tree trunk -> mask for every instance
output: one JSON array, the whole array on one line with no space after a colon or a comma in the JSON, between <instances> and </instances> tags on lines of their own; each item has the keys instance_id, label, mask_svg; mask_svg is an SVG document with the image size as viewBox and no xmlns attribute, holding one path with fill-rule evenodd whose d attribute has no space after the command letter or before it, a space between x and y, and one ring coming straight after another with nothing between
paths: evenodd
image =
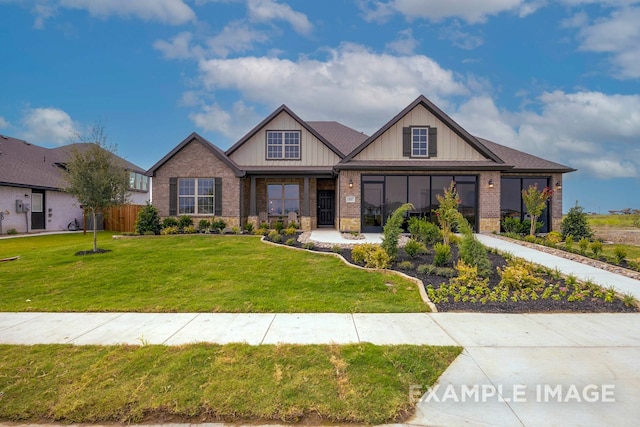
<instances>
[{"instance_id":1,"label":"tree trunk","mask_svg":"<svg viewBox=\"0 0 640 427\"><path fill-rule=\"evenodd\" d=\"M530 234L531 236L535 236L536 229L537 217L532 215L531 215Z\"/></svg>"},{"instance_id":2,"label":"tree trunk","mask_svg":"<svg viewBox=\"0 0 640 427\"><path fill-rule=\"evenodd\" d=\"M92 210L93 224L93 252L97 252L97 215L95 209Z\"/></svg>"}]
</instances>

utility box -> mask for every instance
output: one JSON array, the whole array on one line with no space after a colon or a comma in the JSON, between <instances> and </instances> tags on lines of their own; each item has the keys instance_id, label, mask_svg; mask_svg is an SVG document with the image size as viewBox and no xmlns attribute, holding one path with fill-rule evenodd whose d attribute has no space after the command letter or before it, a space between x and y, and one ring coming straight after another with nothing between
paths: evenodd
<instances>
[{"instance_id":1,"label":"utility box","mask_svg":"<svg viewBox=\"0 0 640 427\"><path fill-rule=\"evenodd\" d=\"M16 210L15 208L16 213L20 213L24 212L24 204L22 200L16 200Z\"/></svg>"}]
</instances>

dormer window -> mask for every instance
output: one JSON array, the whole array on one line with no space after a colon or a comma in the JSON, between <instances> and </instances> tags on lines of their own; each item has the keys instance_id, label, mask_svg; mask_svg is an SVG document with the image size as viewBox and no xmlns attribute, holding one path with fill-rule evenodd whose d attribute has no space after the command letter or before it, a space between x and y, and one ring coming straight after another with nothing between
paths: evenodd
<instances>
[{"instance_id":1,"label":"dormer window","mask_svg":"<svg viewBox=\"0 0 640 427\"><path fill-rule=\"evenodd\" d=\"M267 131L266 152L266 160L298 160L301 158L300 153L300 131Z\"/></svg>"},{"instance_id":2,"label":"dormer window","mask_svg":"<svg viewBox=\"0 0 640 427\"><path fill-rule=\"evenodd\" d=\"M415 127L411 129L412 135L411 133L412 146L411 157L428 157L429 153L428 146L428 142L429 127Z\"/></svg>"}]
</instances>

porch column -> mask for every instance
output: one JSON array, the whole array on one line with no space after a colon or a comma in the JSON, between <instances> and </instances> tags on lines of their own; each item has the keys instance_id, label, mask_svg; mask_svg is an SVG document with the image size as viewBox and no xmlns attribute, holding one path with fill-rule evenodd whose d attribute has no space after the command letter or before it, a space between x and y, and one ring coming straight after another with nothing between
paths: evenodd
<instances>
[{"instance_id":1,"label":"porch column","mask_svg":"<svg viewBox=\"0 0 640 427\"><path fill-rule=\"evenodd\" d=\"M250 179L250 197L249 216L253 217L257 216L256 201L256 179L253 175Z\"/></svg>"},{"instance_id":2,"label":"porch column","mask_svg":"<svg viewBox=\"0 0 640 427\"><path fill-rule=\"evenodd\" d=\"M303 194L303 203L301 216L310 216L310 205L309 184L309 177L304 177Z\"/></svg>"}]
</instances>

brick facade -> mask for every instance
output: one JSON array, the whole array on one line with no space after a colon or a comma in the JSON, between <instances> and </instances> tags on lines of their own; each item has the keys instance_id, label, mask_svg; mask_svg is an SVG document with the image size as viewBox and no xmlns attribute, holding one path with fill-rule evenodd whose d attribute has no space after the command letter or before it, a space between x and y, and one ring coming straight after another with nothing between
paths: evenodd
<instances>
[{"instance_id":1,"label":"brick facade","mask_svg":"<svg viewBox=\"0 0 640 427\"><path fill-rule=\"evenodd\" d=\"M153 179L153 204L159 211L161 217L169 217L169 181L171 177L182 178L222 178L222 214L216 218L224 220L228 227L240 227L240 179L236 177L233 170L201 143L194 139L175 154L171 159L160 166L155 172ZM214 216L210 214L202 215L192 215L196 224L201 218L208 219Z\"/></svg>"}]
</instances>

